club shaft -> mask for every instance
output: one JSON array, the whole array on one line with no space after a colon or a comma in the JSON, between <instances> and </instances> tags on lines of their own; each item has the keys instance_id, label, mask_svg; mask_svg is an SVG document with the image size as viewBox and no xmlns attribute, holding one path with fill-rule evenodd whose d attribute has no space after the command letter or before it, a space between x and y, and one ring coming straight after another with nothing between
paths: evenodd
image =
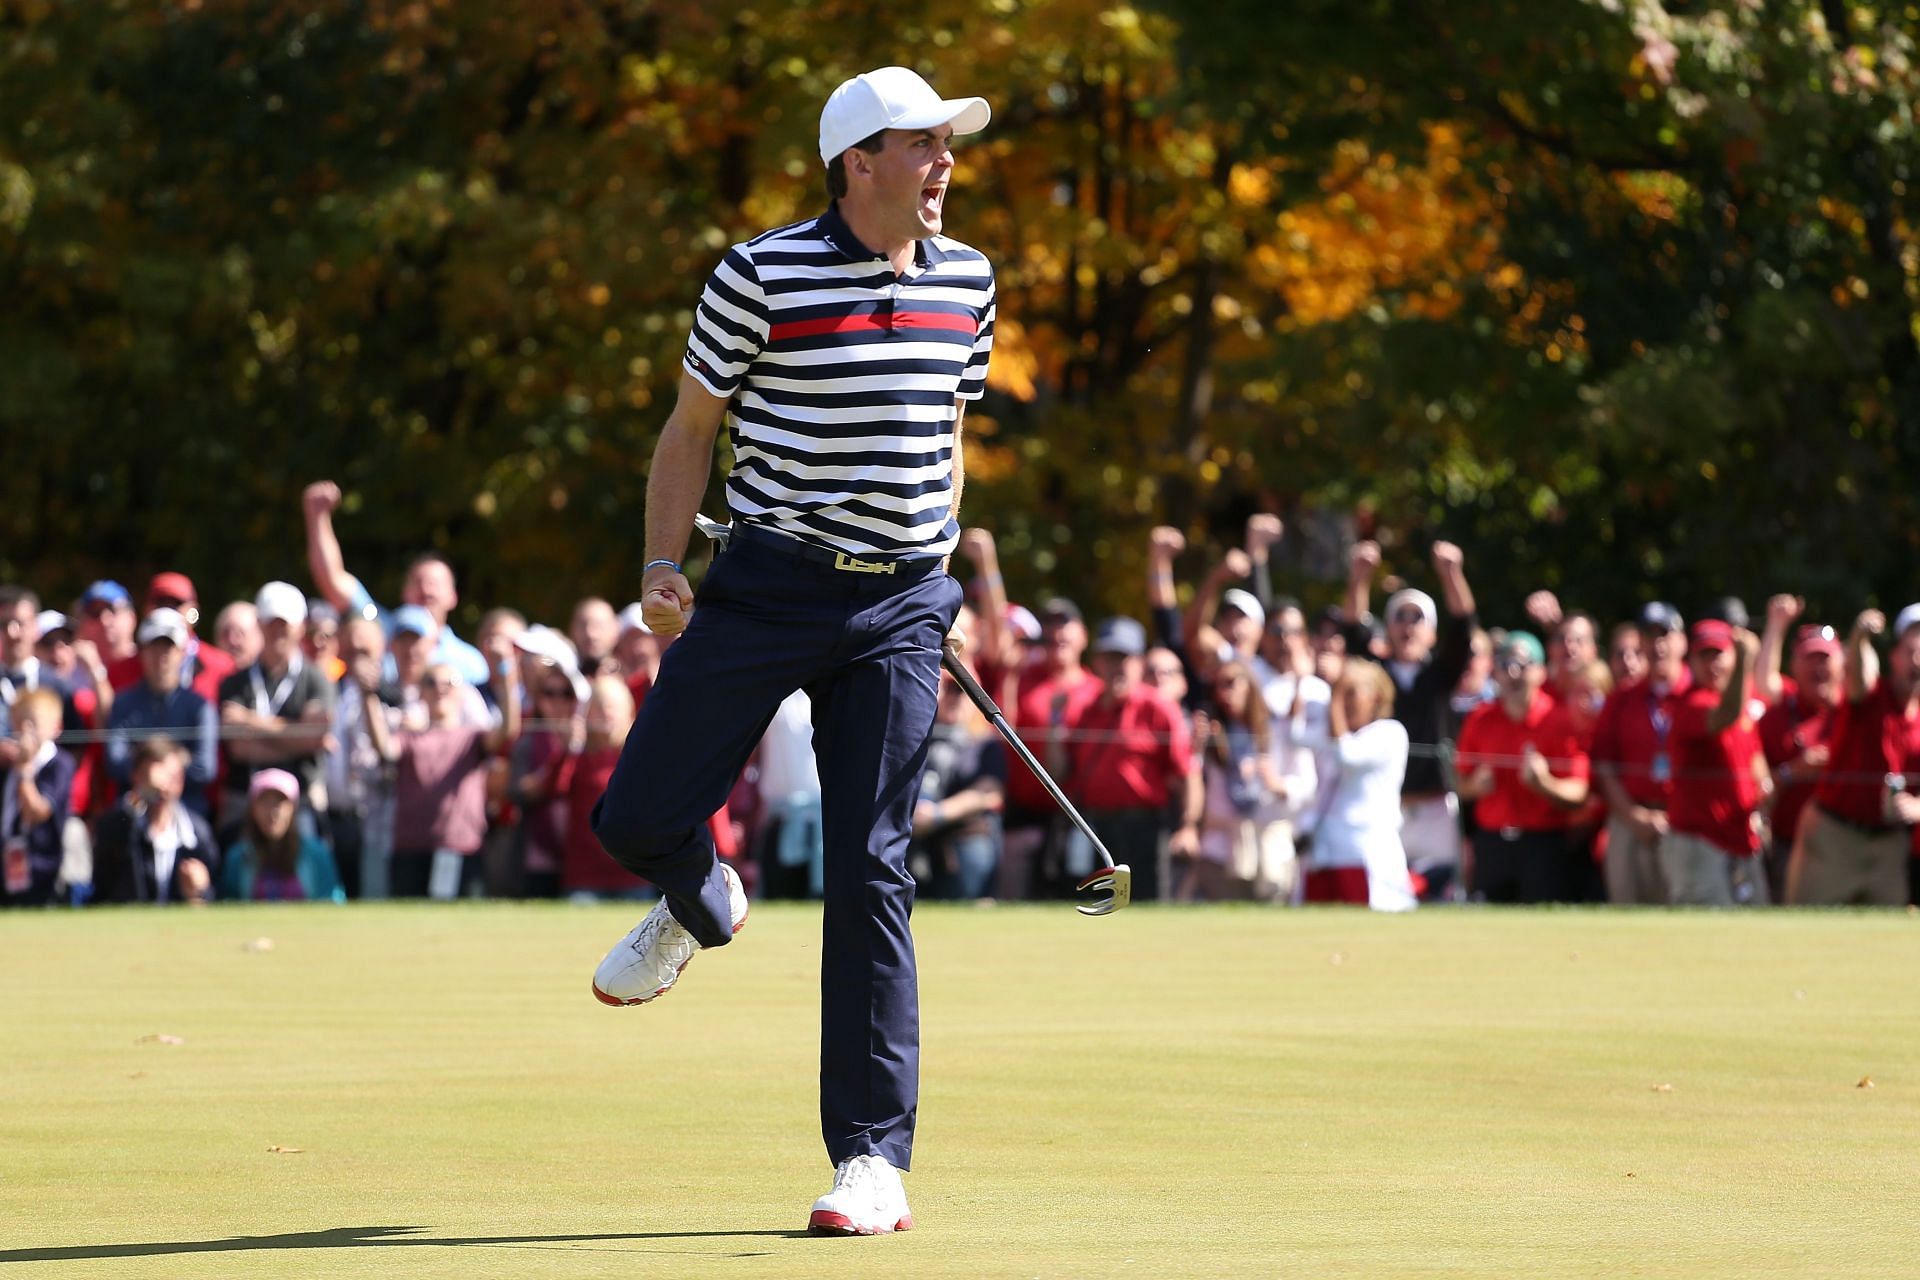
<instances>
[{"instance_id":1,"label":"club shaft","mask_svg":"<svg viewBox=\"0 0 1920 1280\"><path fill-rule=\"evenodd\" d=\"M1101 840L1040 762L1020 738L991 697L979 683L951 647L942 647L942 663L970 699L989 720L1011 749L1033 774L1072 823L1089 841L1107 868L1112 869L1116 864Z\"/></svg>"}]
</instances>

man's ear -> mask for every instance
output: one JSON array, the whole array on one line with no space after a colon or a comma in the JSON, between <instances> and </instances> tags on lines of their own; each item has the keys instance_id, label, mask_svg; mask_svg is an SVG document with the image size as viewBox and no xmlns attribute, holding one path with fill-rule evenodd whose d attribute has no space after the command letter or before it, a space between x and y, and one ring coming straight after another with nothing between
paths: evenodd
<instances>
[{"instance_id":1,"label":"man's ear","mask_svg":"<svg viewBox=\"0 0 1920 1280\"><path fill-rule=\"evenodd\" d=\"M870 179L873 173L872 155L854 146L844 153L845 167L849 175L857 173Z\"/></svg>"}]
</instances>

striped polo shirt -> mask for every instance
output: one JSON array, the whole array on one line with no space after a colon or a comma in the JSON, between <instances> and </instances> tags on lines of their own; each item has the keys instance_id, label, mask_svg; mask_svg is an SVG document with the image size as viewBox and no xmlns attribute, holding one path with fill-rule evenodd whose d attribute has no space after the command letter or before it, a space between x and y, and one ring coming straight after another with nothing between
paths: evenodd
<instances>
[{"instance_id":1,"label":"striped polo shirt","mask_svg":"<svg viewBox=\"0 0 1920 1280\"><path fill-rule=\"evenodd\" d=\"M684 367L715 395L732 398L727 420L734 461L727 483L728 506L734 517L859 557L944 556L958 543L958 524L950 517L956 401L983 395L997 305L992 268L983 254L943 235L916 242L914 264L897 277L887 259L861 245L833 205L826 213L734 246L713 272L697 309Z\"/></svg>"}]
</instances>

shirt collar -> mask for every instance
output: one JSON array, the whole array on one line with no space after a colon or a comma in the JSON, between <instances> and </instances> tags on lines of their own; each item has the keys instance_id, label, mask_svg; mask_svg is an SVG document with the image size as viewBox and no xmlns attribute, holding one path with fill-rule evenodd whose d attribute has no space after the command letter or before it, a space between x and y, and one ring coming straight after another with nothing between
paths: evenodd
<instances>
[{"instance_id":1,"label":"shirt collar","mask_svg":"<svg viewBox=\"0 0 1920 1280\"><path fill-rule=\"evenodd\" d=\"M864 261L885 260L883 255L868 248L851 230L834 200L816 221L816 225L826 239L849 261ZM916 264L922 268L936 266L945 261L946 256L932 238L915 241Z\"/></svg>"}]
</instances>

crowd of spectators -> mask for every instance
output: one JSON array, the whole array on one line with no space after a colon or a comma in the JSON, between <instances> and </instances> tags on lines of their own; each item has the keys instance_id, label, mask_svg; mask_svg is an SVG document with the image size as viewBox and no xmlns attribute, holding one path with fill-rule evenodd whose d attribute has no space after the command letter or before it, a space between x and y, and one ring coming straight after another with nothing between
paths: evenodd
<instances>
[{"instance_id":1,"label":"crowd of spectators","mask_svg":"<svg viewBox=\"0 0 1920 1280\"><path fill-rule=\"evenodd\" d=\"M1164 526L1150 533L1144 616L1088 620L1064 594L1027 606L1007 600L993 536L966 530L952 569L968 586L963 658L1149 900L1364 904L1383 911L1457 901L1743 906L1911 903L1920 879L1920 603L1888 619L1866 609L1842 631L1804 619L1798 598L1773 596L1756 635L1739 600L1713 601L1690 622L1663 601L1610 628L1539 590L1510 628L1484 628L1458 547L1436 543L1431 564L1438 595L1381 577L1378 545L1353 545L1342 600L1312 617L1271 583L1280 520L1259 514L1237 546L1183 592L1174 572L1185 538ZM279 580L205 618L192 580L177 571L154 576L139 601L119 582L94 582L62 613L22 586L0 586L0 813L5 903L647 896L651 889L600 850L589 819L671 642L648 631L638 609L585 598L560 630L501 607L483 615L471 644L449 622L460 601L453 566L429 553L408 566L398 607L384 608L346 565L333 525L340 491L322 481L303 494L311 593ZM1065 896L1097 856L945 672L909 853L922 896L974 900ZM806 693L782 703L712 827L719 850L762 897L818 897L822 887L820 793Z\"/></svg>"}]
</instances>

